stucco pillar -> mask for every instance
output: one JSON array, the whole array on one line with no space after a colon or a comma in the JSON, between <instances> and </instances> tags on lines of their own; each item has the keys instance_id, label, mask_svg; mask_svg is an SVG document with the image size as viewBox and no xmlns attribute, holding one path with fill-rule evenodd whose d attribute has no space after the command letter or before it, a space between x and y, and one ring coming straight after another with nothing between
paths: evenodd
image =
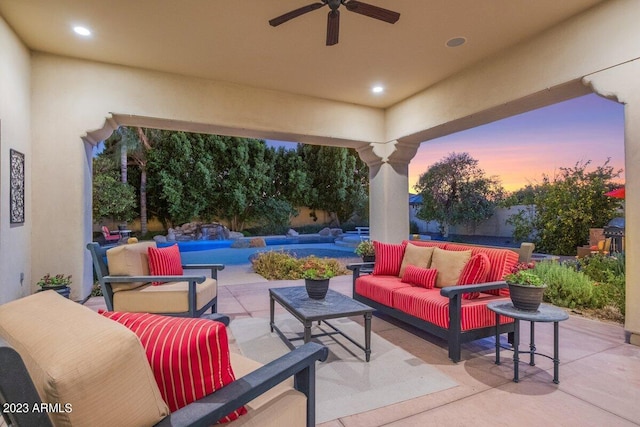
<instances>
[{"instance_id":1,"label":"stucco pillar","mask_svg":"<svg viewBox=\"0 0 640 427\"><path fill-rule=\"evenodd\" d=\"M626 188L625 213L626 290L626 304L625 327L628 342L640 346L640 263L636 261L640 255L640 167L640 101L640 60L636 60L587 76L583 80L585 84L590 85L595 92L605 97L616 100L625 105L625 166Z\"/></svg>"},{"instance_id":2,"label":"stucco pillar","mask_svg":"<svg viewBox=\"0 0 640 427\"><path fill-rule=\"evenodd\" d=\"M370 235L372 239L392 243L398 243L409 237L408 174L408 166L410 161L416 154L419 144L412 144L392 141L384 144L372 143L365 147L358 150L360 156L369 166L370 187L369 194Z\"/></svg>"}]
</instances>

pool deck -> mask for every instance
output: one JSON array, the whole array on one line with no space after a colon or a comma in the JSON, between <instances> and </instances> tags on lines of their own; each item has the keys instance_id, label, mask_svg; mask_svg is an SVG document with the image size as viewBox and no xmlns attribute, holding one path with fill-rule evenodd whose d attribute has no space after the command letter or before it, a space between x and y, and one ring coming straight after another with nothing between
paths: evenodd
<instances>
[{"instance_id":1,"label":"pool deck","mask_svg":"<svg viewBox=\"0 0 640 427\"><path fill-rule=\"evenodd\" d=\"M374 315L371 329L380 336L440 370L458 383L457 387L409 400L393 405L323 423L321 427L353 427L446 425L451 426L594 426L640 426L640 347L624 344L624 328L618 324L597 321L574 315L560 324L560 385L552 383L553 363L545 358L538 357L536 366L520 363L520 383L513 383L512 352L502 351L502 365L494 365L494 339L488 338L463 345L461 362L455 364L448 359L446 346L442 341L390 318ZM244 317L269 318L268 288L301 285L302 281L268 281L253 273L249 264L226 267L219 276L219 312L229 315L232 320ZM541 324L536 327L536 343L539 351L546 355L553 351L553 325ZM351 275L331 278L331 289L351 296ZM99 297L90 299L86 305L94 309L104 308L104 300ZM526 321L522 325L523 343L529 337ZM239 351L231 335L230 346L233 351ZM361 315L351 319L362 323Z\"/></svg>"}]
</instances>

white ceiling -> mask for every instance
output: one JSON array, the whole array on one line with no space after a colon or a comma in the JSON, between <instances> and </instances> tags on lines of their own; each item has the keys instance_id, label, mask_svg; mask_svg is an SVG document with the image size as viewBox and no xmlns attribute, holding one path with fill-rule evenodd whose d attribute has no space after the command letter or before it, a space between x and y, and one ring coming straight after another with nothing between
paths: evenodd
<instances>
[{"instance_id":1,"label":"white ceiling","mask_svg":"<svg viewBox=\"0 0 640 427\"><path fill-rule=\"evenodd\" d=\"M0 0L0 14L31 50L205 78L376 107L388 107L485 58L529 38L593 6L603 0L365 0L371 4L401 13L399 21L392 25L351 12L341 6L340 43L330 47L325 46L327 6L273 28L267 23L270 19L315 1L308 0ZM71 26L83 24L94 31L89 39L81 39L71 31ZM454 37L465 37L468 43L456 48L445 47L446 41ZM384 94L374 95L369 89L376 84L386 86Z\"/></svg>"}]
</instances>

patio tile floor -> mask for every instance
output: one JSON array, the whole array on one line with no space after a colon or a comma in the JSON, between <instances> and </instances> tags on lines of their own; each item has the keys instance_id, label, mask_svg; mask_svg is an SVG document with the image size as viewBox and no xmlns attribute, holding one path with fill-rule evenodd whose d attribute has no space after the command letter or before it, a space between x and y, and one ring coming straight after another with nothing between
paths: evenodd
<instances>
[{"instance_id":1,"label":"patio tile floor","mask_svg":"<svg viewBox=\"0 0 640 427\"><path fill-rule=\"evenodd\" d=\"M502 366L494 365L494 340L489 338L463 345L462 361L455 365L448 358L444 342L398 321L386 317L373 315L372 330L384 338L439 369L458 383L456 387L367 412L323 423L322 427L421 426L430 425L467 426L501 425L538 426L632 426L640 424L640 347L625 344L623 326L602 322L571 315L569 320L560 323L560 385L552 384L553 366L551 360L538 356L534 367L520 362L520 383L514 383L512 353L506 350L502 352ZM237 278L227 286L221 277L219 291L219 312L227 314L233 319L247 316L268 318L269 312L268 287L301 285L302 281L278 281L243 284ZM552 354L553 333L551 325L539 324L536 328L536 345L540 353ZM331 279L331 288L351 296L351 276L342 276ZM101 298L92 298L85 304L93 309L105 308ZM526 345L528 338L528 323L522 322L522 345ZM231 349L238 349L230 336ZM363 319L359 316L351 319L361 323Z\"/></svg>"}]
</instances>

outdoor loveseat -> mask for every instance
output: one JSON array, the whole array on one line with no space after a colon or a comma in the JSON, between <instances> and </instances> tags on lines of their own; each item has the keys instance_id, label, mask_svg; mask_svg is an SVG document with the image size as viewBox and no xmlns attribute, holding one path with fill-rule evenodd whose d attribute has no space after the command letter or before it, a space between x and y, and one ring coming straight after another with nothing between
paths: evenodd
<instances>
[{"instance_id":1,"label":"outdoor loveseat","mask_svg":"<svg viewBox=\"0 0 640 427\"><path fill-rule=\"evenodd\" d=\"M519 254L512 250L430 241L405 241L397 245L374 242L376 254L376 263L360 263L347 266L353 273L353 298L371 306L380 312L398 319L447 341L449 358L455 362L461 361L461 344L495 335L495 315L486 308L488 302L508 298L508 286L502 279L519 260ZM503 316L500 320L500 333L509 333L510 340L514 329L514 320Z\"/></svg>"},{"instance_id":2,"label":"outdoor loveseat","mask_svg":"<svg viewBox=\"0 0 640 427\"><path fill-rule=\"evenodd\" d=\"M98 313L65 298L52 291L46 291L0 305L0 401L3 405L3 416L8 425L17 426L177 426L208 426L232 413L240 416L226 425L233 426L315 426L315 362L327 359L327 348L316 343L309 343L264 366L227 350L225 325L206 319L179 318L138 313ZM180 340L168 340L156 330L152 335L163 346L149 345L148 337L135 328L135 323L150 318L161 323L163 334L177 324L181 325L175 336L185 336ZM185 348L194 346L199 352L203 345L221 344L217 356L206 363L185 358ZM198 381L227 376L230 382L206 394L202 391L210 385ZM170 363L171 370L159 373L157 361L158 351L162 355L160 367ZM217 372L218 365L223 366L230 361L231 367ZM121 322L127 316L133 319L133 323ZM178 398L183 399L174 410Z\"/></svg>"}]
</instances>

